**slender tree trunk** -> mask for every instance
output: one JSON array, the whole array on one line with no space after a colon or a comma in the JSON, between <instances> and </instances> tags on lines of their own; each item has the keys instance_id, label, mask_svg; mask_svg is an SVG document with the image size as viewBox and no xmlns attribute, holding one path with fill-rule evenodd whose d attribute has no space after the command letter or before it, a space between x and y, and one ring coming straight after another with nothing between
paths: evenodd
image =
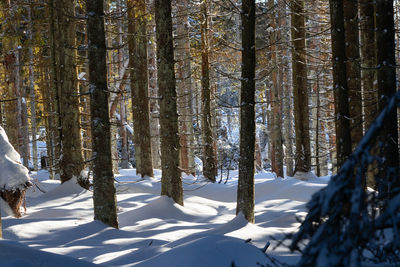
<instances>
[{"instance_id":1,"label":"slender tree trunk","mask_svg":"<svg viewBox=\"0 0 400 267\"><path fill-rule=\"evenodd\" d=\"M375 13L374 11L375 7L374 0L359 0L360 18L360 30L361 52L362 88L363 95L364 133L366 132L378 114L378 96L376 82L377 78L376 61L376 52L375 29L376 28L375 21ZM367 182L367 186L374 188L375 186L376 164L374 163L368 166ZM375 146L372 153L376 154L377 147Z\"/></svg>"},{"instance_id":2,"label":"slender tree trunk","mask_svg":"<svg viewBox=\"0 0 400 267\"><path fill-rule=\"evenodd\" d=\"M330 0L331 27L332 49L333 75L335 110L335 120L337 164L338 168L339 169L351 153L352 149L350 130L349 112L348 93L347 78L346 67L345 40L343 6L343 0Z\"/></svg>"},{"instance_id":3,"label":"slender tree trunk","mask_svg":"<svg viewBox=\"0 0 400 267\"><path fill-rule=\"evenodd\" d=\"M375 5L373 0L359 0L360 14L360 26L361 48L362 79L363 97L364 130L367 131L367 130L378 114L378 97L376 83L375 85L377 71L376 70L376 53L375 30L375 15L374 11Z\"/></svg>"},{"instance_id":4,"label":"slender tree trunk","mask_svg":"<svg viewBox=\"0 0 400 267\"><path fill-rule=\"evenodd\" d=\"M361 80L359 38L358 0L344 0L343 2L346 50L346 68L347 72L349 104L351 138L352 144L352 150L354 150L363 136L362 121L362 103Z\"/></svg>"},{"instance_id":5,"label":"slender tree trunk","mask_svg":"<svg viewBox=\"0 0 400 267\"><path fill-rule=\"evenodd\" d=\"M15 74L15 82L14 84L17 97L17 102L18 124L19 128L21 129L19 139L20 148L20 152L22 157L23 165L29 169L29 141L28 118L28 114L27 109L26 96L25 91L23 87L21 75L21 68L22 64L21 59L21 51L19 47L16 52L15 69L14 68Z\"/></svg>"},{"instance_id":6,"label":"slender tree trunk","mask_svg":"<svg viewBox=\"0 0 400 267\"><path fill-rule=\"evenodd\" d=\"M126 124L127 124L126 107L126 100L124 92L121 92L120 105L120 117L121 121L119 131L120 129L121 141L121 169L127 169L129 165L129 161L127 133ZM118 20L117 24L118 30L118 46L123 48L123 36L124 34L121 20ZM123 50L118 48L118 73L121 73L122 68L124 68L124 63ZM117 0L117 8L119 13L122 14L123 11L122 6L122 0ZM119 76L120 83L125 83L124 77Z\"/></svg>"},{"instance_id":7,"label":"slender tree trunk","mask_svg":"<svg viewBox=\"0 0 400 267\"><path fill-rule=\"evenodd\" d=\"M60 48L58 40L58 25L59 27L58 18L58 13L56 10L57 5L54 2L54 0L49 0L49 21L50 35L49 33L50 41L50 73L49 71L50 83L49 94L52 100L50 107L52 108L50 113L52 124L49 119L50 133L54 142L52 148L54 152L53 155L53 159L52 163L55 168L54 172L56 176L60 176L60 166L59 162L61 151L61 131L60 108L60 85L59 80L60 76L59 67L59 54Z\"/></svg>"},{"instance_id":8,"label":"slender tree trunk","mask_svg":"<svg viewBox=\"0 0 400 267\"><path fill-rule=\"evenodd\" d=\"M217 173L216 161L213 144L212 120L211 107L211 91L210 84L209 55L208 32L208 4L207 0L203 0L200 5L202 18L201 21L201 47L202 51L201 56L201 69L202 73L201 84L202 88L201 92L202 104L202 130L203 152L203 176L210 181L215 182Z\"/></svg>"},{"instance_id":9,"label":"slender tree trunk","mask_svg":"<svg viewBox=\"0 0 400 267\"><path fill-rule=\"evenodd\" d=\"M284 177L283 168L283 157L282 134L282 120L281 101L280 92L282 81L282 77L283 73L278 66L277 53L276 49L277 47L276 43L279 38L277 31L275 31L270 33L270 44L271 59L273 67L276 70L271 73L272 77L273 85L272 83L271 105L273 108L273 114L271 123L272 125L272 153L274 154L272 164L272 171L276 173L277 177ZM275 12L271 12L270 19L270 26L276 30L276 23ZM269 0L269 9L273 11L275 4L273 0Z\"/></svg>"},{"instance_id":10,"label":"slender tree trunk","mask_svg":"<svg viewBox=\"0 0 400 267\"><path fill-rule=\"evenodd\" d=\"M304 4L304 0L294 0L291 4L291 26L292 28L291 32L293 45L292 56L292 71L293 81L294 103L295 126L296 144L296 159L295 172L309 172L311 169L311 153L310 149L309 116L308 96L307 85L307 73L306 56L305 27Z\"/></svg>"},{"instance_id":11,"label":"slender tree trunk","mask_svg":"<svg viewBox=\"0 0 400 267\"><path fill-rule=\"evenodd\" d=\"M283 103L284 123L283 121L284 132L283 134L285 142L285 152L286 174L288 176L294 176L293 145L293 117L292 110L293 106L292 97L292 92L290 84L291 71L290 64L290 57L289 48L285 45L281 43L282 59L282 65L284 66L283 73L283 81L282 88L284 97L283 99ZM285 0L279 0L280 11L279 15L280 21L281 19L280 25L283 29L287 28L288 23L287 12L287 6ZM290 40L290 30L286 30L282 36L286 42Z\"/></svg>"},{"instance_id":12,"label":"slender tree trunk","mask_svg":"<svg viewBox=\"0 0 400 267\"><path fill-rule=\"evenodd\" d=\"M240 148L239 171L239 177L237 195L237 204L236 213L242 212L249 222L254 223L254 203L255 199L254 178L254 160L255 138L255 66L256 62L255 49L255 0L242 0L242 7L241 15L242 25L242 67L241 88L240 129Z\"/></svg>"},{"instance_id":13,"label":"slender tree trunk","mask_svg":"<svg viewBox=\"0 0 400 267\"><path fill-rule=\"evenodd\" d=\"M29 49L29 74L30 96L31 125L32 139L32 158L34 170L37 171L38 169L38 155L36 135L37 131L36 114L36 96L35 92L34 73L34 55L32 45L33 47L33 40L32 33L33 29L32 12L32 3L30 0L30 5L28 9L29 32L29 39L31 43Z\"/></svg>"},{"instance_id":14,"label":"slender tree trunk","mask_svg":"<svg viewBox=\"0 0 400 267\"><path fill-rule=\"evenodd\" d=\"M396 72L395 49L395 36L394 19L393 0L376 0L376 39L378 75L378 93L379 101L378 103L379 111L382 111L392 96L396 94ZM387 121L391 122L384 125L379 137L380 144L380 154L384 159L379 168L382 177L391 173L392 180L390 182L393 184L383 186L391 188L400 187L399 166L398 128L397 110L393 110L388 116Z\"/></svg>"},{"instance_id":15,"label":"slender tree trunk","mask_svg":"<svg viewBox=\"0 0 400 267\"><path fill-rule=\"evenodd\" d=\"M189 32L189 20L188 22L189 2L186 0L181 0L176 3L177 11L176 21L177 27L176 48L177 68L177 73L178 77L177 81L178 101L178 112L180 115L179 127L180 125L180 144L181 148L180 153L180 159L181 169L187 174L195 174L193 146L193 141L192 104L192 77Z\"/></svg>"},{"instance_id":16,"label":"slender tree trunk","mask_svg":"<svg viewBox=\"0 0 400 267\"><path fill-rule=\"evenodd\" d=\"M158 84L160 101L160 115L161 155L162 177L161 195L165 195L172 198L178 204L183 205L183 193L181 175L179 167L179 150L178 119L176 97L176 83L174 69L174 58L171 11L171 0L155 0L156 39L157 41L157 60Z\"/></svg>"},{"instance_id":17,"label":"slender tree trunk","mask_svg":"<svg viewBox=\"0 0 400 267\"><path fill-rule=\"evenodd\" d=\"M76 54L75 45L76 36L75 20L72 18L75 14L75 1L71 0L64 1L56 1L56 9L58 13L59 27L59 67L60 75L59 79L60 87L60 100L61 150L60 168L61 182L63 183L71 179L72 177L81 178L80 174L83 168L83 158L82 153L80 120L79 105L79 90L77 84Z\"/></svg>"},{"instance_id":18,"label":"slender tree trunk","mask_svg":"<svg viewBox=\"0 0 400 267\"><path fill-rule=\"evenodd\" d=\"M102 222L115 228L118 228L116 204L116 197L114 183L114 177L112 168L111 145L111 131L109 113L109 94L107 84L106 43L104 25L104 13L103 0L90 0L86 1L87 27L88 38L89 77L91 100L91 125L92 129L93 169L93 189L94 211L94 219Z\"/></svg>"},{"instance_id":19,"label":"slender tree trunk","mask_svg":"<svg viewBox=\"0 0 400 267\"><path fill-rule=\"evenodd\" d=\"M10 142L17 151L17 152L21 153L18 135L19 137L20 128L18 124L18 102L17 93L15 87L15 61L16 59L15 52L8 52L8 50L12 50L13 46L12 42L7 42L5 47L3 51L4 55L5 75L6 85L6 90L5 94L4 99L9 100L4 103L5 124L6 126L5 130Z\"/></svg>"},{"instance_id":20,"label":"slender tree trunk","mask_svg":"<svg viewBox=\"0 0 400 267\"><path fill-rule=\"evenodd\" d=\"M135 155L136 161L136 172L143 177L146 176L153 177L153 171L150 128L149 106L148 91L147 52L147 38L146 31L147 27L146 16L146 5L145 0L130 0L128 3L128 16L131 21L128 27L128 31L130 36L129 45L129 64L131 71L131 80L132 102L134 130Z\"/></svg>"},{"instance_id":21,"label":"slender tree trunk","mask_svg":"<svg viewBox=\"0 0 400 267\"><path fill-rule=\"evenodd\" d=\"M151 38L148 45L148 51L149 59L148 57L149 77L149 91L151 97L149 105L150 105L150 123L151 143L152 149L153 167L157 169L161 169L161 160L160 143L159 107L158 99L157 76L157 72L156 49L156 45L155 38ZM151 26L147 33L154 32L154 26Z\"/></svg>"}]
</instances>

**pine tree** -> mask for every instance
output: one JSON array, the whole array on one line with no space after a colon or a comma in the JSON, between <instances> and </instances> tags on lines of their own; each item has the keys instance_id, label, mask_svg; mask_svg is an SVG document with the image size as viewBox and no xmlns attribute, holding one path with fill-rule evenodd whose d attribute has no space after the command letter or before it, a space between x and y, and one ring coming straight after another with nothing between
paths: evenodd
<instances>
[{"instance_id":1,"label":"pine tree","mask_svg":"<svg viewBox=\"0 0 400 267\"><path fill-rule=\"evenodd\" d=\"M256 62L255 49L255 0L243 0L241 13L242 27L242 68L241 89L240 100L241 98L240 115L240 148L239 171L239 177L237 195L237 204L236 213L242 212L248 221L254 223L254 203L255 199L254 178L254 162L255 140L255 66Z\"/></svg>"},{"instance_id":2,"label":"pine tree","mask_svg":"<svg viewBox=\"0 0 400 267\"><path fill-rule=\"evenodd\" d=\"M351 153L352 147L350 132L348 94L347 79L346 66L345 41L343 6L343 0L330 0L331 28L331 32L333 72L334 100L335 98L335 119L336 141L337 163L339 169Z\"/></svg>"},{"instance_id":3,"label":"pine tree","mask_svg":"<svg viewBox=\"0 0 400 267\"><path fill-rule=\"evenodd\" d=\"M378 103L379 111L382 111L387 105L390 98L396 94L396 72L395 49L395 34L394 19L393 0L378 0L376 3L376 24L377 28L376 35L377 62L378 70L378 91L379 101ZM393 178L389 181L393 184L379 185L390 188L400 187L399 170L398 128L397 110L393 110L388 116L391 123L384 124L379 138L380 148L380 154L385 158L379 168L381 175L381 179L385 178L382 174L389 172Z\"/></svg>"},{"instance_id":4,"label":"pine tree","mask_svg":"<svg viewBox=\"0 0 400 267\"><path fill-rule=\"evenodd\" d=\"M295 173L300 172L309 172L311 169L311 156L309 130L309 111L308 102L307 79L306 52L305 31L304 0L295 0L291 2L291 33L293 45L292 54L292 75L293 83L294 105L295 128L296 142L296 156Z\"/></svg>"},{"instance_id":5,"label":"pine tree","mask_svg":"<svg viewBox=\"0 0 400 267\"><path fill-rule=\"evenodd\" d=\"M360 55L359 29L358 8L358 0L343 0L344 19L345 37L346 51L345 51L347 60L346 63L347 78L349 102L350 126L351 133L352 149L353 151L363 136L362 119L362 105L361 82Z\"/></svg>"},{"instance_id":6,"label":"pine tree","mask_svg":"<svg viewBox=\"0 0 400 267\"><path fill-rule=\"evenodd\" d=\"M61 151L60 168L61 182L65 182L69 180L73 177L80 179L80 174L83 168L83 161L81 139L81 127L79 107L79 91L77 83L76 52L75 48L76 44L75 5L75 1L70 0L64 1L54 1L56 11L58 20L58 50L58 64L57 68L59 73L58 81L59 85L59 99L60 103L59 110L60 118Z\"/></svg>"},{"instance_id":7,"label":"pine tree","mask_svg":"<svg viewBox=\"0 0 400 267\"><path fill-rule=\"evenodd\" d=\"M155 0L156 37L157 43L157 63L160 110L160 124L161 146L162 183L161 194L170 197L178 204L183 205L183 193L181 176L181 172L179 168L179 148L178 121L177 106L176 83L174 69L174 56L171 11L171 0Z\"/></svg>"},{"instance_id":8,"label":"pine tree","mask_svg":"<svg viewBox=\"0 0 400 267\"><path fill-rule=\"evenodd\" d=\"M128 26L129 38L129 65L130 69L133 119L134 129L135 157L136 159L136 172L143 177L146 176L153 177L153 169L151 143L148 90L148 77L147 39L146 29L147 27L146 4L145 0L128 0L128 17L130 21Z\"/></svg>"},{"instance_id":9,"label":"pine tree","mask_svg":"<svg viewBox=\"0 0 400 267\"><path fill-rule=\"evenodd\" d=\"M106 46L104 24L104 13L103 0L88 0L86 4L87 22L89 68L89 83L91 99L91 116L92 138L93 162L93 190L94 212L94 219L102 222L113 227L118 228L116 204L116 199L112 166L111 147L111 128L109 114L109 95L107 83Z\"/></svg>"},{"instance_id":10,"label":"pine tree","mask_svg":"<svg viewBox=\"0 0 400 267\"><path fill-rule=\"evenodd\" d=\"M202 110L202 134L203 148L203 176L209 180L215 183L217 172L216 159L215 157L213 137L212 120L211 94L212 94L210 83L209 47L208 18L208 0L202 0L200 7L201 11L201 44L201 88Z\"/></svg>"}]
</instances>

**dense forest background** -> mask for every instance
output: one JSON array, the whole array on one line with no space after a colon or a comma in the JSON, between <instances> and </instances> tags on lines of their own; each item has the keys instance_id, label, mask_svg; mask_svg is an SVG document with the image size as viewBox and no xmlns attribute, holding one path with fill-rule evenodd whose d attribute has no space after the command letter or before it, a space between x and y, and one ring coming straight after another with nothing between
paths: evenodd
<instances>
[{"instance_id":1,"label":"dense forest background","mask_svg":"<svg viewBox=\"0 0 400 267\"><path fill-rule=\"evenodd\" d=\"M161 194L171 197L177 203L183 205L183 197L181 173L196 176L214 183L227 182L231 170L238 170L237 213L242 212L249 222L254 222L254 174L258 171L268 171L281 178L288 176L306 180L316 176L337 175L330 188L338 193L336 203L343 204L341 209L328 212L322 204L331 191L327 190L313 199L322 205L318 212L308 216L294 242L298 242L316 232L315 224L323 224L323 218L350 217L368 209L356 201L367 200L366 186L376 190L379 210L392 212L399 207L391 208L399 192L399 132L397 72L400 48L400 1L370 0L291 1L281 0L173 0L9 0L0 2L0 124L5 130L11 143L21 156L23 165L32 170L47 169L51 179L59 179L63 183L75 177L84 188L93 188L95 218L113 227L118 227L114 182L113 176L121 169L135 168L142 177L154 177L154 168L162 171Z\"/></svg>"}]
</instances>

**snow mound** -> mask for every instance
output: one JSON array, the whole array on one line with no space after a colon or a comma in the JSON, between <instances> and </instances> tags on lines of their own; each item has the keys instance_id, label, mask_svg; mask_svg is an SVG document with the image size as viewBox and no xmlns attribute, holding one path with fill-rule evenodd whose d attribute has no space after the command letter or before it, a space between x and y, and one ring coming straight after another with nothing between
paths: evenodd
<instances>
[{"instance_id":1,"label":"snow mound","mask_svg":"<svg viewBox=\"0 0 400 267\"><path fill-rule=\"evenodd\" d=\"M0 186L0 190L5 190L12 191L16 189L22 189L26 188L25 184L29 181L28 169L22 165L20 160L20 156L10 143L4 130L0 125Z\"/></svg>"},{"instance_id":2,"label":"snow mound","mask_svg":"<svg viewBox=\"0 0 400 267\"><path fill-rule=\"evenodd\" d=\"M83 261L66 256L58 255L52 253L36 250L25 246L19 243L4 240L0 240L0 266L25 266L30 267L30 266L53 267L55 266L62 267L72 266L79 267L100 266L84 261Z\"/></svg>"},{"instance_id":3,"label":"snow mound","mask_svg":"<svg viewBox=\"0 0 400 267\"><path fill-rule=\"evenodd\" d=\"M181 245L165 252L136 265L137 267L156 266L165 266L167 262L169 266L203 266L212 267L229 266L244 267L258 267L267 264L267 259L260 249L242 240L236 238L220 235L210 235Z\"/></svg>"},{"instance_id":4,"label":"snow mound","mask_svg":"<svg viewBox=\"0 0 400 267\"><path fill-rule=\"evenodd\" d=\"M196 219L196 215L190 210L177 204L170 197L162 196L144 206L140 208L120 214L119 217L119 223L121 228L127 225L132 225L133 222L137 222L142 220L158 218L164 220L172 220L179 221L177 220L186 221L191 221Z\"/></svg>"},{"instance_id":5,"label":"snow mound","mask_svg":"<svg viewBox=\"0 0 400 267\"><path fill-rule=\"evenodd\" d=\"M87 190L83 188L78 184L77 179L74 175L71 179L58 186L52 190L47 193L43 195L43 197L48 198L54 198L54 199L68 196L73 195L79 195L83 193L87 192Z\"/></svg>"}]
</instances>

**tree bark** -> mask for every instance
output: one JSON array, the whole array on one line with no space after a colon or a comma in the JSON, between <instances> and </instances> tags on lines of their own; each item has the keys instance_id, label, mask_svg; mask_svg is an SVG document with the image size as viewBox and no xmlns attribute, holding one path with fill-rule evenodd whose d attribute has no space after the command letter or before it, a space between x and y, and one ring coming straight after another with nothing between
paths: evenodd
<instances>
[{"instance_id":1,"label":"tree bark","mask_svg":"<svg viewBox=\"0 0 400 267\"><path fill-rule=\"evenodd\" d=\"M75 20L72 18L75 14L75 1L70 0L64 1L55 1L59 26L59 45L58 49L59 57L59 70L60 74L58 82L60 83L60 113L61 129L61 151L60 168L61 182L63 183L69 180L73 177L80 179L80 174L83 168L83 161L81 139L79 104L79 90L77 84L76 53L75 47L76 33Z\"/></svg>"},{"instance_id":2,"label":"tree bark","mask_svg":"<svg viewBox=\"0 0 400 267\"><path fill-rule=\"evenodd\" d=\"M335 120L336 142L336 151L337 165L339 169L351 153L352 149L352 145L350 131L348 92L346 67L345 40L343 6L343 0L330 0L331 28L332 55L333 69L334 100L335 102Z\"/></svg>"},{"instance_id":3,"label":"tree bark","mask_svg":"<svg viewBox=\"0 0 400 267\"><path fill-rule=\"evenodd\" d=\"M396 72L395 49L395 34L394 19L393 0L376 0L376 27L377 25L376 39L378 76L378 95L379 101L378 103L379 111L382 111L387 104L389 99L396 94ZM384 124L379 137L380 144L380 155L384 158L383 162L379 165L379 172L382 173L381 178L385 174L391 173L391 181L392 185L384 185L392 188L400 186L399 167L398 127L397 111L393 110L387 117L387 121L392 122Z\"/></svg>"},{"instance_id":4,"label":"tree bark","mask_svg":"<svg viewBox=\"0 0 400 267\"><path fill-rule=\"evenodd\" d=\"M181 176L181 172L179 168L179 145L178 124L176 84L174 69L174 58L171 11L171 0L155 0L156 39L157 41L157 58L158 84L160 101L160 122L161 150L162 182L161 194L170 197L178 204L183 205L183 193Z\"/></svg>"},{"instance_id":5,"label":"tree bark","mask_svg":"<svg viewBox=\"0 0 400 267\"><path fill-rule=\"evenodd\" d=\"M155 38L150 38L148 46L148 52L149 82L149 93L151 97L149 104L150 106L150 126L151 140L153 163L153 167L157 169L161 169L161 160L160 143L159 107L158 99L157 76L157 66L156 49L156 45ZM150 32L155 32L155 27L151 26L148 30L148 36Z\"/></svg>"},{"instance_id":6,"label":"tree bark","mask_svg":"<svg viewBox=\"0 0 400 267\"><path fill-rule=\"evenodd\" d=\"M378 97L376 80L377 80L376 58L375 23L375 5L373 0L359 0L360 20L361 63L361 74L363 101L363 113L364 117L363 122L364 133L365 133L378 115ZM368 166L367 181L367 186L375 188L376 162ZM372 153L377 154L377 147L375 146Z\"/></svg>"},{"instance_id":7,"label":"tree bark","mask_svg":"<svg viewBox=\"0 0 400 267\"><path fill-rule=\"evenodd\" d=\"M239 170L239 177L237 195L237 204L236 213L242 212L249 222L254 223L254 203L255 199L254 178L254 162L255 140L255 68L256 64L255 47L255 0L242 0L242 7L241 15L242 25L242 66L241 89L240 100L241 98L240 113L240 147Z\"/></svg>"},{"instance_id":8,"label":"tree bark","mask_svg":"<svg viewBox=\"0 0 400 267\"><path fill-rule=\"evenodd\" d=\"M309 172L311 168L310 133L309 132L309 109L308 102L307 79L306 50L305 31L304 0L296 0L291 2L291 31L293 47L292 54L292 76L293 82L294 104L295 129L296 141L296 157L295 172Z\"/></svg>"},{"instance_id":9,"label":"tree bark","mask_svg":"<svg viewBox=\"0 0 400 267\"><path fill-rule=\"evenodd\" d=\"M283 168L283 157L282 134L282 120L281 97L280 92L282 81L282 77L283 73L280 69L277 58L277 46L275 43L279 40L278 31L274 31L270 33L270 49L272 65L275 70L271 73L272 77L271 100L271 104L273 112L273 116L271 116L272 147L273 158L272 165L272 171L279 177L284 177ZM270 27L276 30L276 21L274 9L275 4L273 0L269 0L268 4L270 10Z\"/></svg>"},{"instance_id":10,"label":"tree bark","mask_svg":"<svg viewBox=\"0 0 400 267\"><path fill-rule=\"evenodd\" d=\"M177 12L176 21L177 29L176 44L177 76L178 107L180 135L180 167L185 173L195 175L194 156L193 150L194 142L192 116L192 76L189 31L189 23L188 19L189 3L187 0L181 0L176 3Z\"/></svg>"},{"instance_id":11,"label":"tree bark","mask_svg":"<svg viewBox=\"0 0 400 267\"><path fill-rule=\"evenodd\" d=\"M32 7L32 3L30 0L30 5L28 8L29 33L30 46L29 49L29 70L30 100L31 122L32 144L32 158L34 170L37 171L38 169L38 155L36 135L37 131L36 114L36 98L34 78L34 65L33 40L33 34Z\"/></svg>"},{"instance_id":12,"label":"tree bark","mask_svg":"<svg viewBox=\"0 0 400 267\"><path fill-rule=\"evenodd\" d=\"M212 118L211 109L211 99L210 76L208 33L208 4L207 0L203 0L200 7L202 19L201 20L201 83L202 113L202 127L203 157L203 176L210 181L215 182L217 173L216 161L213 144Z\"/></svg>"},{"instance_id":13,"label":"tree bark","mask_svg":"<svg viewBox=\"0 0 400 267\"><path fill-rule=\"evenodd\" d=\"M135 154L136 162L136 172L143 177L146 176L153 177L153 170L151 144L150 126L148 89L147 54L147 38L146 29L147 31L146 5L145 0L130 0L128 3L128 16L130 20L128 31L130 36L129 43L129 65L131 70L130 74L131 80L132 104L134 131Z\"/></svg>"},{"instance_id":14,"label":"tree bark","mask_svg":"<svg viewBox=\"0 0 400 267\"><path fill-rule=\"evenodd\" d=\"M92 138L93 162L93 189L94 211L94 219L99 220L112 227L118 228L116 204L116 197L114 183L114 177L112 168L111 145L111 128L109 114L109 94L107 84L106 43L104 25L104 13L103 0L88 0L86 3L88 45L89 73L89 90L91 98L91 118Z\"/></svg>"},{"instance_id":15,"label":"tree bark","mask_svg":"<svg viewBox=\"0 0 400 267\"><path fill-rule=\"evenodd\" d=\"M373 0L359 0L360 14L360 26L361 48L361 54L363 98L364 129L365 133L378 114L378 97L376 85L374 83L376 79L376 60L375 23L375 15L374 11L375 5Z\"/></svg>"},{"instance_id":16,"label":"tree bark","mask_svg":"<svg viewBox=\"0 0 400 267\"><path fill-rule=\"evenodd\" d=\"M360 52L359 45L360 47L359 37L358 0L343 0L344 17L345 39L346 49L345 53L347 58L346 65L348 85L349 106L351 138L352 144L352 150L354 150L362 138L363 137L362 118L362 102L361 81L360 58Z\"/></svg>"}]
</instances>

